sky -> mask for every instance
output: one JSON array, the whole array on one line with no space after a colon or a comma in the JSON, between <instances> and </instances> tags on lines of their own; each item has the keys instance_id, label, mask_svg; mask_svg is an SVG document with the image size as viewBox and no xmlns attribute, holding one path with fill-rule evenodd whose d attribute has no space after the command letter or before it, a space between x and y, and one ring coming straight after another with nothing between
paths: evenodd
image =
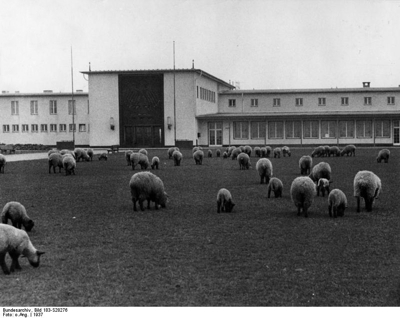
<instances>
[{"instance_id":1,"label":"sky","mask_svg":"<svg viewBox=\"0 0 400 318\"><path fill-rule=\"evenodd\" d=\"M88 71L90 62L92 71L113 70L172 69L174 61L173 46L175 41L175 65L177 69L191 68L193 59L195 66L227 82L231 81L240 82L240 89L284 89L307 88L345 88L362 87L362 81L370 81L372 87L394 87L400 85L400 0L262 0L34 0L0 0L0 91L28 93L50 90L57 92L70 92L72 88L71 73L73 74L74 90L88 91L88 80L80 71Z\"/></svg>"}]
</instances>

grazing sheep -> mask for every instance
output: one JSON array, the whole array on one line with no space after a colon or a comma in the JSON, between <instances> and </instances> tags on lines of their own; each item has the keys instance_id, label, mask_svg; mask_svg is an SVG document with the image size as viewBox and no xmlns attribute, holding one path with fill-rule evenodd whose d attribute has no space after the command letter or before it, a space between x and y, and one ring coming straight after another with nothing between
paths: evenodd
<instances>
[{"instance_id":1,"label":"grazing sheep","mask_svg":"<svg viewBox=\"0 0 400 318\"><path fill-rule=\"evenodd\" d=\"M339 147L335 146L331 146L330 148L329 146L329 156L328 154L329 158L331 155L338 157L340 156L340 151Z\"/></svg>"},{"instance_id":2,"label":"grazing sheep","mask_svg":"<svg viewBox=\"0 0 400 318\"><path fill-rule=\"evenodd\" d=\"M305 217L308 217L308 209L312 204L314 200L316 193L316 188L314 183L309 177L301 176L298 177L292 182L290 190L291 198L296 207L298 211L297 215L300 215L301 212L303 212Z\"/></svg>"},{"instance_id":3,"label":"grazing sheep","mask_svg":"<svg viewBox=\"0 0 400 318\"><path fill-rule=\"evenodd\" d=\"M330 147L327 145L321 147L325 148L324 149L324 156L328 157L330 153Z\"/></svg>"},{"instance_id":4,"label":"grazing sheep","mask_svg":"<svg viewBox=\"0 0 400 318\"><path fill-rule=\"evenodd\" d=\"M131 166L132 162L131 164L131 157L130 159L132 152L133 154L133 150L126 150L124 156L125 154L125 158L128 166Z\"/></svg>"},{"instance_id":5,"label":"grazing sheep","mask_svg":"<svg viewBox=\"0 0 400 318\"><path fill-rule=\"evenodd\" d=\"M88 162L89 160L90 162L90 157L87 152L86 150L83 150L82 158L83 160Z\"/></svg>"},{"instance_id":6,"label":"grazing sheep","mask_svg":"<svg viewBox=\"0 0 400 318\"><path fill-rule=\"evenodd\" d=\"M230 157L231 156L234 149L236 149L236 147L234 146L230 146L229 148L228 146L227 154L228 152L228 157Z\"/></svg>"},{"instance_id":7,"label":"grazing sheep","mask_svg":"<svg viewBox=\"0 0 400 318\"><path fill-rule=\"evenodd\" d=\"M209 149L208 152L208 156L210 159L213 155L213 153L211 149Z\"/></svg>"},{"instance_id":8,"label":"grazing sheep","mask_svg":"<svg viewBox=\"0 0 400 318\"><path fill-rule=\"evenodd\" d=\"M231 152L231 156L232 160L236 160L238 155L241 153L242 153L242 151L240 147L233 149L232 154Z\"/></svg>"},{"instance_id":9,"label":"grazing sheep","mask_svg":"<svg viewBox=\"0 0 400 318\"><path fill-rule=\"evenodd\" d=\"M233 208L234 208L235 204L232 200L232 196L229 190L225 189L226 188L222 188L218 191L217 198L217 213L224 212L232 212Z\"/></svg>"},{"instance_id":10,"label":"grazing sheep","mask_svg":"<svg viewBox=\"0 0 400 318\"><path fill-rule=\"evenodd\" d=\"M59 153L53 153L55 152L51 153L48 159L49 169L49 173L51 173L51 169L53 166L53 172L56 173L56 167L60 168L59 169L59 173L61 173L61 169L63 168L63 158L61 154Z\"/></svg>"},{"instance_id":11,"label":"grazing sheep","mask_svg":"<svg viewBox=\"0 0 400 318\"><path fill-rule=\"evenodd\" d=\"M317 183L320 178L324 178L328 180L332 179L331 178L331 168L329 164L325 162L320 162L312 168L312 170L309 176L311 179L313 181Z\"/></svg>"},{"instance_id":12,"label":"grazing sheep","mask_svg":"<svg viewBox=\"0 0 400 318\"><path fill-rule=\"evenodd\" d=\"M379 151L377 158L377 162L379 163L383 160L386 163L388 163L389 158L390 154L390 150L388 149L383 149Z\"/></svg>"},{"instance_id":13,"label":"grazing sheep","mask_svg":"<svg viewBox=\"0 0 400 318\"><path fill-rule=\"evenodd\" d=\"M169 159L171 159L174 151L179 151L179 148L177 147L172 147L168 149L168 153Z\"/></svg>"},{"instance_id":14,"label":"grazing sheep","mask_svg":"<svg viewBox=\"0 0 400 318\"><path fill-rule=\"evenodd\" d=\"M104 152L100 154L98 158L100 161L103 160L107 161L108 157L107 153Z\"/></svg>"},{"instance_id":15,"label":"grazing sheep","mask_svg":"<svg viewBox=\"0 0 400 318\"><path fill-rule=\"evenodd\" d=\"M250 169L248 168L251 167L251 164L249 155L245 153L240 153L237 157L237 159L239 163L240 170Z\"/></svg>"},{"instance_id":16,"label":"grazing sheep","mask_svg":"<svg viewBox=\"0 0 400 318\"><path fill-rule=\"evenodd\" d=\"M222 150L218 149L216 151L216 156L219 157L221 156L221 151Z\"/></svg>"},{"instance_id":17,"label":"grazing sheep","mask_svg":"<svg viewBox=\"0 0 400 318\"><path fill-rule=\"evenodd\" d=\"M76 156L74 151L66 149L64 149L60 151L60 154L64 156L66 154L70 154L75 160L76 158Z\"/></svg>"},{"instance_id":18,"label":"grazing sheep","mask_svg":"<svg viewBox=\"0 0 400 318\"><path fill-rule=\"evenodd\" d=\"M272 147L268 146L265 147L266 151L266 157L270 157L272 153Z\"/></svg>"},{"instance_id":19,"label":"grazing sheep","mask_svg":"<svg viewBox=\"0 0 400 318\"><path fill-rule=\"evenodd\" d=\"M138 153L132 152L130 155L130 160L132 168L132 170L135 170L136 165L140 164L139 163L140 158L140 154Z\"/></svg>"},{"instance_id":20,"label":"grazing sheep","mask_svg":"<svg viewBox=\"0 0 400 318\"><path fill-rule=\"evenodd\" d=\"M244 152L245 150L245 146L241 145L242 146L237 147L241 149L241 152Z\"/></svg>"},{"instance_id":21,"label":"grazing sheep","mask_svg":"<svg viewBox=\"0 0 400 318\"><path fill-rule=\"evenodd\" d=\"M271 191L273 191L276 199L277 198L282 197L283 185L282 181L279 179L275 177L272 177L269 181L267 190L268 192L268 198L270 198Z\"/></svg>"},{"instance_id":22,"label":"grazing sheep","mask_svg":"<svg viewBox=\"0 0 400 318\"><path fill-rule=\"evenodd\" d=\"M86 160L86 158L84 150L81 148L75 148L74 150L75 156L76 163L77 161L78 163L81 159Z\"/></svg>"},{"instance_id":23,"label":"grazing sheep","mask_svg":"<svg viewBox=\"0 0 400 318\"><path fill-rule=\"evenodd\" d=\"M48 151L48 157L53 153L58 153L60 152L56 149L52 149Z\"/></svg>"},{"instance_id":24,"label":"grazing sheep","mask_svg":"<svg viewBox=\"0 0 400 318\"><path fill-rule=\"evenodd\" d=\"M247 145L244 147L244 153L246 153L250 158L252 151L252 150L251 146Z\"/></svg>"},{"instance_id":25,"label":"grazing sheep","mask_svg":"<svg viewBox=\"0 0 400 318\"><path fill-rule=\"evenodd\" d=\"M7 162L6 157L4 155L0 154L0 173L3 173L4 175L4 169Z\"/></svg>"},{"instance_id":26,"label":"grazing sheep","mask_svg":"<svg viewBox=\"0 0 400 318\"><path fill-rule=\"evenodd\" d=\"M193 147L192 152L192 154L196 152L198 149L199 151L199 147L195 146L197 147Z\"/></svg>"},{"instance_id":27,"label":"grazing sheep","mask_svg":"<svg viewBox=\"0 0 400 318\"><path fill-rule=\"evenodd\" d=\"M9 225L5 224L0 224L0 265L4 273L4 274L8 275L16 269L21 269L18 259L21 254L27 258L30 264L34 267L38 267L40 263L40 256L45 252L38 251L33 245L30 240L28 235L25 231L21 230ZM8 252L12 260L10 270L7 266L5 262L5 257Z\"/></svg>"},{"instance_id":28,"label":"grazing sheep","mask_svg":"<svg viewBox=\"0 0 400 318\"><path fill-rule=\"evenodd\" d=\"M282 150L283 157L286 157L286 155L290 157L291 156L291 152L289 147L288 146L284 146L283 145Z\"/></svg>"},{"instance_id":29,"label":"grazing sheep","mask_svg":"<svg viewBox=\"0 0 400 318\"><path fill-rule=\"evenodd\" d=\"M228 152L225 151L223 154L223 158L226 159L228 158Z\"/></svg>"},{"instance_id":30,"label":"grazing sheep","mask_svg":"<svg viewBox=\"0 0 400 318\"><path fill-rule=\"evenodd\" d=\"M148 153L146 149L143 148L138 151L138 152L143 154L147 156L148 156Z\"/></svg>"},{"instance_id":31,"label":"grazing sheep","mask_svg":"<svg viewBox=\"0 0 400 318\"><path fill-rule=\"evenodd\" d=\"M347 200L346 196L341 190L337 189L333 189L329 194L328 199L328 206L329 216L332 217L332 211L333 213L333 217L335 218L338 216L342 217L344 216L344 212L348 205L347 204Z\"/></svg>"},{"instance_id":32,"label":"grazing sheep","mask_svg":"<svg viewBox=\"0 0 400 318\"><path fill-rule=\"evenodd\" d=\"M343 155L351 156L355 156L355 152L356 148L354 145L346 145L342 150L340 154L340 156L345 156Z\"/></svg>"},{"instance_id":33,"label":"grazing sheep","mask_svg":"<svg viewBox=\"0 0 400 318\"><path fill-rule=\"evenodd\" d=\"M93 149L89 148L88 150L87 148L87 154L89 157L91 162L93 159L94 153Z\"/></svg>"},{"instance_id":34,"label":"grazing sheep","mask_svg":"<svg viewBox=\"0 0 400 318\"><path fill-rule=\"evenodd\" d=\"M202 165L202 163L204 156L204 152L200 150L198 150L194 153L193 154L193 159L195 160L195 164L198 165Z\"/></svg>"},{"instance_id":35,"label":"grazing sheep","mask_svg":"<svg viewBox=\"0 0 400 318\"><path fill-rule=\"evenodd\" d=\"M375 199L377 199L381 191L382 186L380 178L375 174L371 171L363 170L364 171L359 171L356 175L354 179L354 196L357 200L357 212L360 212L360 197L364 198L366 209L368 212L372 212L372 206Z\"/></svg>"},{"instance_id":36,"label":"grazing sheep","mask_svg":"<svg viewBox=\"0 0 400 318\"><path fill-rule=\"evenodd\" d=\"M150 209L150 201L155 202L155 209L158 209L158 205L164 208L166 207L167 199L167 194L164 189L164 185L161 179L157 176L148 171L136 173L132 176L129 183L133 205L133 210L137 212L136 203L139 200L140 209L144 212L143 202L147 200L148 202L148 209Z\"/></svg>"},{"instance_id":37,"label":"grazing sheep","mask_svg":"<svg viewBox=\"0 0 400 318\"><path fill-rule=\"evenodd\" d=\"M138 163L141 167L142 170L146 170L150 166L150 162L149 161L148 156L142 153L138 153L139 155L139 159Z\"/></svg>"},{"instance_id":38,"label":"grazing sheep","mask_svg":"<svg viewBox=\"0 0 400 318\"><path fill-rule=\"evenodd\" d=\"M181 162L183 158L183 156L181 152L177 150L176 149L173 153L172 157L173 157L174 162L174 166L180 166Z\"/></svg>"},{"instance_id":39,"label":"grazing sheep","mask_svg":"<svg viewBox=\"0 0 400 318\"><path fill-rule=\"evenodd\" d=\"M67 154L63 156L63 167L65 171L65 175L71 175L71 174L75 175L76 162L72 155L68 154Z\"/></svg>"},{"instance_id":40,"label":"grazing sheep","mask_svg":"<svg viewBox=\"0 0 400 318\"><path fill-rule=\"evenodd\" d=\"M274 148L273 152L274 154L274 158L278 157L279 158L280 158L282 150L280 149L282 148L276 147L278 148Z\"/></svg>"},{"instance_id":41,"label":"grazing sheep","mask_svg":"<svg viewBox=\"0 0 400 318\"><path fill-rule=\"evenodd\" d=\"M152 159L151 166L152 169L157 169L157 170L159 169L160 159L156 156L155 155Z\"/></svg>"},{"instance_id":42,"label":"grazing sheep","mask_svg":"<svg viewBox=\"0 0 400 318\"><path fill-rule=\"evenodd\" d=\"M257 157L261 157L261 148L259 147L255 147L254 150L255 156Z\"/></svg>"},{"instance_id":43,"label":"grazing sheep","mask_svg":"<svg viewBox=\"0 0 400 318\"><path fill-rule=\"evenodd\" d=\"M325 193L326 190L328 195L330 192L330 183L332 182L325 178L320 178L317 183L317 196L319 196L320 191L323 198L324 197Z\"/></svg>"},{"instance_id":44,"label":"grazing sheep","mask_svg":"<svg viewBox=\"0 0 400 318\"><path fill-rule=\"evenodd\" d=\"M312 158L317 157L321 157L325 155L325 148L323 146L319 146L315 148L314 149L311 155Z\"/></svg>"},{"instance_id":45,"label":"grazing sheep","mask_svg":"<svg viewBox=\"0 0 400 318\"><path fill-rule=\"evenodd\" d=\"M2 223L7 224L9 219L13 226L19 229L21 229L22 224L26 231L30 232L34 225L33 221L28 215L25 208L21 203L12 201L6 204L3 209L1 215L1 219Z\"/></svg>"},{"instance_id":46,"label":"grazing sheep","mask_svg":"<svg viewBox=\"0 0 400 318\"><path fill-rule=\"evenodd\" d=\"M265 183L268 184L273 174L273 169L272 164L270 160L266 158L262 158L258 160L256 164L256 170L258 171L260 178L260 184L263 184L265 178Z\"/></svg>"},{"instance_id":47,"label":"grazing sheep","mask_svg":"<svg viewBox=\"0 0 400 318\"><path fill-rule=\"evenodd\" d=\"M305 155L301 157L299 161L300 174L303 175L308 175L311 173L312 161L313 163L311 156Z\"/></svg>"}]
</instances>

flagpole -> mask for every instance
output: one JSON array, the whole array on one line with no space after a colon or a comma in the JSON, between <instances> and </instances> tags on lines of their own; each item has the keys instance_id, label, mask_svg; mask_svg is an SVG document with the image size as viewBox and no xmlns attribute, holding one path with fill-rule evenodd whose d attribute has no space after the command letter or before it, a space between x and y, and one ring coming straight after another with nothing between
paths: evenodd
<instances>
[{"instance_id":1,"label":"flagpole","mask_svg":"<svg viewBox=\"0 0 400 318\"><path fill-rule=\"evenodd\" d=\"M176 113L176 85L175 68L175 41L173 41L173 80L174 100L174 144L176 147L176 128L177 124Z\"/></svg>"},{"instance_id":2,"label":"flagpole","mask_svg":"<svg viewBox=\"0 0 400 318\"><path fill-rule=\"evenodd\" d=\"M73 75L73 62L72 45L71 47L71 77L72 93L71 98L72 96L72 102L71 100L72 108L72 113L73 137L73 145L75 149L75 109L74 96L74 92Z\"/></svg>"}]
</instances>

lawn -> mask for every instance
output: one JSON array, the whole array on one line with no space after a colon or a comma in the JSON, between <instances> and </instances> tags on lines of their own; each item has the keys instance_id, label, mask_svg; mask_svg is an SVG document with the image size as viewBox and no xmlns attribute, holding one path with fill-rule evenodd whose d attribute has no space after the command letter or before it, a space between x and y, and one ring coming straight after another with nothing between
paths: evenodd
<instances>
[{"instance_id":1,"label":"lawn","mask_svg":"<svg viewBox=\"0 0 400 318\"><path fill-rule=\"evenodd\" d=\"M343 218L329 219L327 197L317 197L309 210L309 217L299 216L289 194L291 182L299 175L298 161L302 155L312 153L310 148L292 149L292 156L278 159L271 158L275 175L284 183L283 198L267 198L267 186L260 183L255 166L258 158L251 157L251 170L240 170L237 160L217 158L205 158L202 165L196 165L191 157L191 150L183 150L184 159L181 167L175 167L172 160L167 160L167 150L149 150L149 157L156 155L162 160L160 170L152 171L163 180L169 199L166 209L140 211L134 213L128 183L134 171L126 165L123 153L109 155L109 161L77 162L76 176L48 173L47 160L10 162L0 176L0 208L10 201L20 201L36 224L29 236L35 247L46 252L42 257L39 268L32 268L26 259L19 260L23 269L7 276L0 272L0 306L400 306L400 235L398 203L400 149L393 148L389 163L378 164L375 159L379 148L357 149L355 157L314 158L314 164L324 160L332 166L332 188L339 188L347 195L349 205ZM365 205L358 214L352 188L355 174L364 169L373 171L382 179L383 190L371 213L365 212ZM216 213L216 195L221 186L230 189L236 205L232 213Z\"/></svg>"}]
</instances>

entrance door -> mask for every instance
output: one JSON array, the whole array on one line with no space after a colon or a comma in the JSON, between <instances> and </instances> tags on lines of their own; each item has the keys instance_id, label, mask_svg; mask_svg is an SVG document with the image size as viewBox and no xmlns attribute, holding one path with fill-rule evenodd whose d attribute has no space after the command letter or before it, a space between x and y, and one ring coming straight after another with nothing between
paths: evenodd
<instances>
[{"instance_id":1,"label":"entrance door","mask_svg":"<svg viewBox=\"0 0 400 318\"><path fill-rule=\"evenodd\" d=\"M152 136L153 140L152 147L161 147L163 145L162 138L162 127L160 126L153 126L153 134Z\"/></svg>"},{"instance_id":2,"label":"entrance door","mask_svg":"<svg viewBox=\"0 0 400 318\"><path fill-rule=\"evenodd\" d=\"M400 145L400 121L398 120L394 120L393 123L393 144L396 145Z\"/></svg>"},{"instance_id":3,"label":"entrance door","mask_svg":"<svg viewBox=\"0 0 400 318\"><path fill-rule=\"evenodd\" d=\"M132 146L133 144L133 127L131 126L125 126L124 129L124 145L127 146Z\"/></svg>"},{"instance_id":4,"label":"entrance door","mask_svg":"<svg viewBox=\"0 0 400 318\"><path fill-rule=\"evenodd\" d=\"M151 147L152 145L152 127L150 126L138 126L134 127L135 132L134 135L134 144L133 142L134 147Z\"/></svg>"},{"instance_id":5,"label":"entrance door","mask_svg":"<svg viewBox=\"0 0 400 318\"><path fill-rule=\"evenodd\" d=\"M212 146L222 146L222 122L210 122L209 125L209 145Z\"/></svg>"}]
</instances>

